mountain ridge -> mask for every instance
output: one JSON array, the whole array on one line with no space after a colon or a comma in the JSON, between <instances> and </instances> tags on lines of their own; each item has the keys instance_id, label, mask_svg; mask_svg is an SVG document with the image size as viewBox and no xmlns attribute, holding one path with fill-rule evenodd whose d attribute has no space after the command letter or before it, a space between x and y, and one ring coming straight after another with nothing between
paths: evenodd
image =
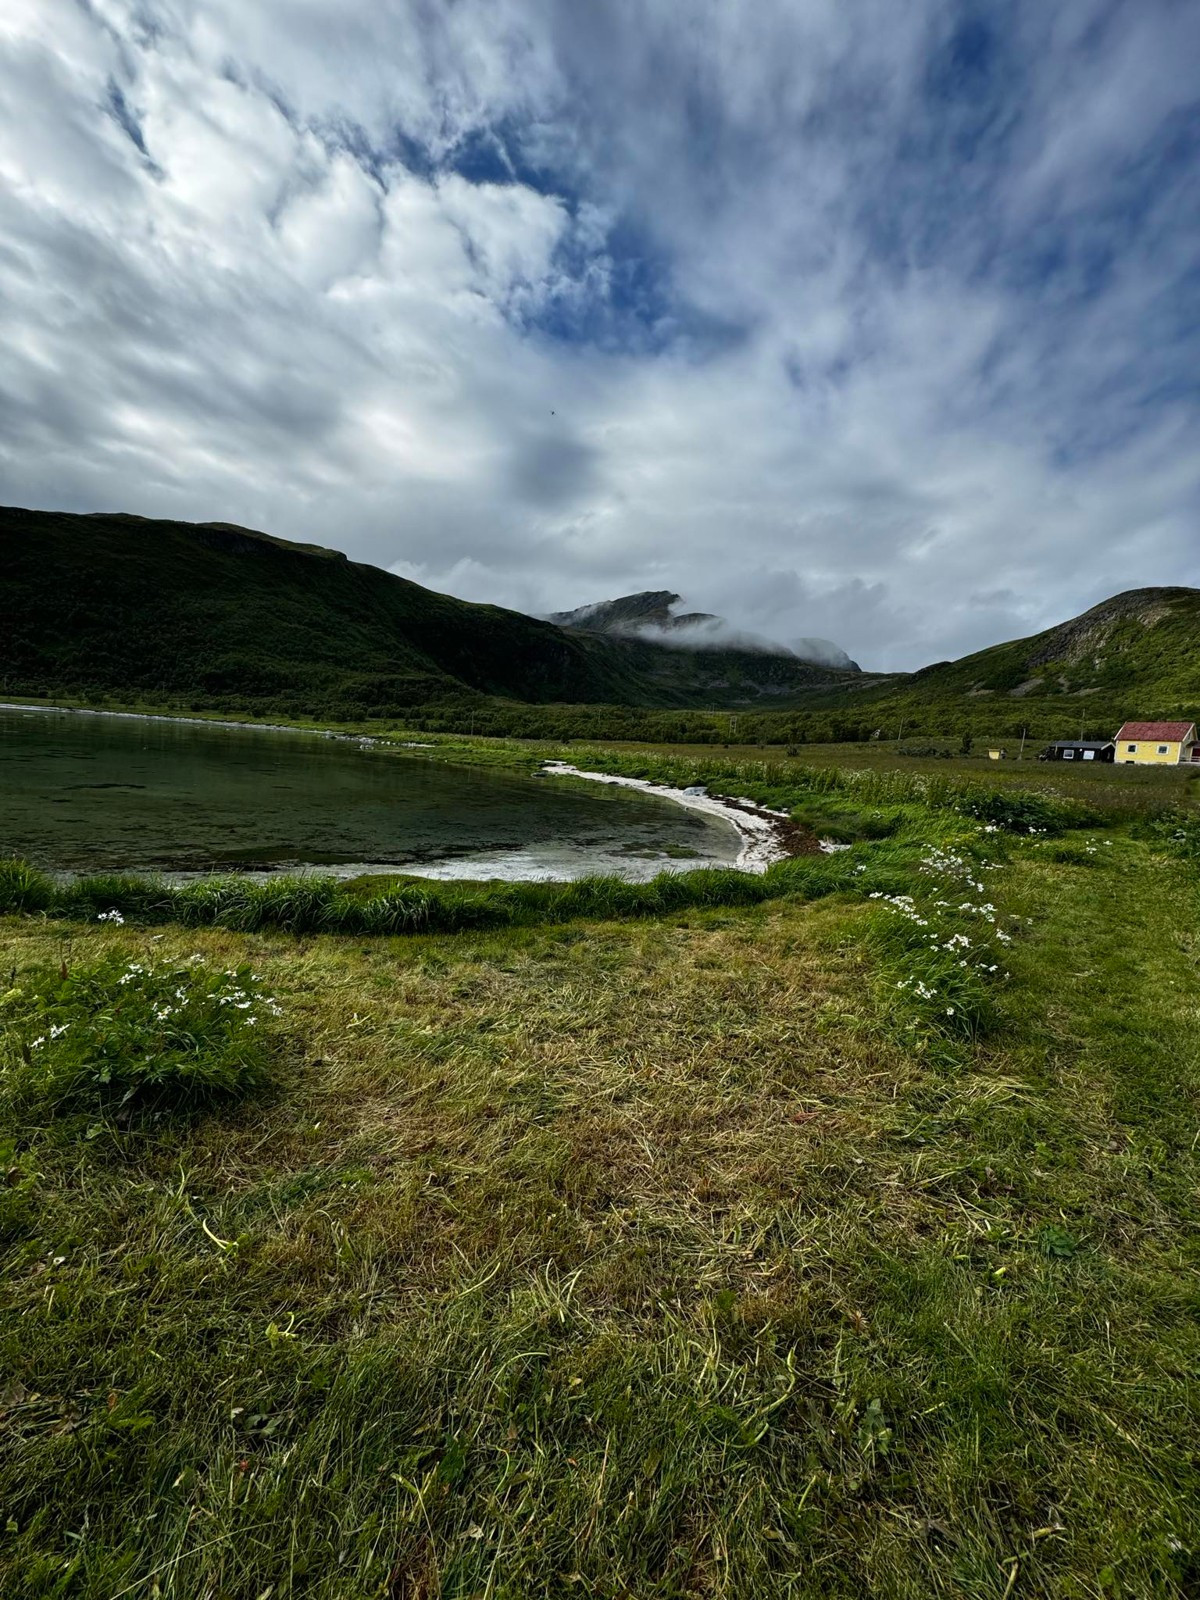
<instances>
[{"instance_id":1,"label":"mountain ridge","mask_svg":"<svg viewBox=\"0 0 1200 1600\"><path fill-rule=\"evenodd\" d=\"M65 691L197 697L342 715L393 714L419 704L493 697L534 704L611 703L654 708L793 704L811 690L837 682L839 674L795 660L763 658L747 652L670 650L646 641L572 632L512 611L446 596L320 545L302 545L225 522L195 524L116 513L83 515L0 507L0 589L13 624L0 635L0 677L9 692Z\"/></svg>"},{"instance_id":2,"label":"mountain ridge","mask_svg":"<svg viewBox=\"0 0 1200 1600\"><path fill-rule=\"evenodd\" d=\"M1145 685L1166 673L1200 696L1200 590L1181 586L1152 586L1122 591L1070 619L1037 633L989 646L953 661L933 663L907 676L908 681L929 690L952 688L975 694L1002 694L1017 698L1033 695L1086 694L1120 689L1135 682ZM1189 657L1197 663L1189 671Z\"/></svg>"},{"instance_id":3,"label":"mountain ridge","mask_svg":"<svg viewBox=\"0 0 1200 1600\"><path fill-rule=\"evenodd\" d=\"M31 697L64 696L348 720L429 712L435 725L563 732L610 727L634 738L638 727L720 738L733 727L720 714L742 712L741 737L857 739L917 729L945 736L1015 737L1024 727L1057 737L1085 726L1104 733L1127 717L1200 716L1200 589L1155 585L1124 591L1049 629L906 674L875 674L813 666L796 658L728 648L691 649L551 622L442 595L320 544L301 544L223 521L194 524L122 513L76 514L0 507L0 599L8 625L0 631L0 692ZM664 589L622 599L669 615L677 597Z\"/></svg>"},{"instance_id":4,"label":"mountain ridge","mask_svg":"<svg viewBox=\"0 0 1200 1600\"><path fill-rule=\"evenodd\" d=\"M674 615L671 608L681 601L681 596L669 590L642 591L614 599L586 604L571 610L550 613L546 619L561 627L573 627L595 632L616 632L647 625L665 629L689 627L697 623L721 621L712 613L696 612Z\"/></svg>"}]
</instances>

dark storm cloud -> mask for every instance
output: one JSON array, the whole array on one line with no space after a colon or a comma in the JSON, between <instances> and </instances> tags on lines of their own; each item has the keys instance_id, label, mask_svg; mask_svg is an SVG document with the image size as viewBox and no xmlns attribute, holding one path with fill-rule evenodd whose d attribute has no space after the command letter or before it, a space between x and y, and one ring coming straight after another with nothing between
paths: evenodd
<instances>
[{"instance_id":1,"label":"dark storm cloud","mask_svg":"<svg viewBox=\"0 0 1200 1600\"><path fill-rule=\"evenodd\" d=\"M0 19L0 467L6 500L237 521L331 543L446 589L544 612L633 589L670 587L743 629L784 640L830 636L867 665L915 665L1057 620L1124 586L1197 581L1200 150L1196 147L1200 11L1168 0L986 6L967 0L765 0L746 8L705 0L461 0L455 5L302 0L9 0Z\"/></svg>"}]
</instances>

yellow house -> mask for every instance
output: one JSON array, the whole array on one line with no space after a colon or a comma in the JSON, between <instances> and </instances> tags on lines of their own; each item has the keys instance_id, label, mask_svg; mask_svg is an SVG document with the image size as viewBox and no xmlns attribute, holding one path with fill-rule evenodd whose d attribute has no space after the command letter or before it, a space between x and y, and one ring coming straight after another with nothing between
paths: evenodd
<instances>
[{"instance_id":1,"label":"yellow house","mask_svg":"<svg viewBox=\"0 0 1200 1600\"><path fill-rule=\"evenodd\" d=\"M1116 736L1115 762L1130 764L1179 764L1200 760L1200 743L1194 723L1178 722L1126 722Z\"/></svg>"}]
</instances>

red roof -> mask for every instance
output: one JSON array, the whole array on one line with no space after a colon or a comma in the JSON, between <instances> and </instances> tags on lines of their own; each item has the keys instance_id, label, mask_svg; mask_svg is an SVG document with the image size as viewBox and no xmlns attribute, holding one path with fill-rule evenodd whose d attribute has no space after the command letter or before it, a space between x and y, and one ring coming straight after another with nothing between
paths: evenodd
<instances>
[{"instance_id":1,"label":"red roof","mask_svg":"<svg viewBox=\"0 0 1200 1600\"><path fill-rule=\"evenodd\" d=\"M1194 730L1195 724L1190 722L1173 721L1171 722L1126 722L1116 736L1117 741L1144 741L1183 742Z\"/></svg>"}]
</instances>

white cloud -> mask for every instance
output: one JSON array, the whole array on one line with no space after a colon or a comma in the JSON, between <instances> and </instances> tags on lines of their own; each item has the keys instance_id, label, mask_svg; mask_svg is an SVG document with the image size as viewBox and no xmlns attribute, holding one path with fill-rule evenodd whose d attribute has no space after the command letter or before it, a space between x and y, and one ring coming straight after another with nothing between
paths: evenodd
<instances>
[{"instance_id":1,"label":"white cloud","mask_svg":"<svg viewBox=\"0 0 1200 1600\"><path fill-rule=\"evenodd\" d=\"M1195 427L1195 159L1186 138L1192 13L1159 0L1117 15L1086 0L1056 10L1018 5L1003 31L973 33L958 7L765 0L748 12L712 1L580 7L565 0L461 0L461 4L204 0L8 0L0 24L0 463L7 501L235 520L334 545L447 590L543 613L641 588L670 588L745 630L785 640L827 635L868 666L915 665L1054 622L1123 587L1200 580L1194 530L1200 483Z\"/></svg>"},{"instance_id":2,"label":"white cloud","mask_svg":"<svg viewBox=\"0 0 1200 1600\"><path fill-rule=\"evenodd\" d=\"M313 290L327 290L346 277L372 275L377 267L381 230L380 189L348 155L334 155L311 183L288 197L276 224L284 247L290 254L296 274Z\"/></svg>"}]
</instances>

